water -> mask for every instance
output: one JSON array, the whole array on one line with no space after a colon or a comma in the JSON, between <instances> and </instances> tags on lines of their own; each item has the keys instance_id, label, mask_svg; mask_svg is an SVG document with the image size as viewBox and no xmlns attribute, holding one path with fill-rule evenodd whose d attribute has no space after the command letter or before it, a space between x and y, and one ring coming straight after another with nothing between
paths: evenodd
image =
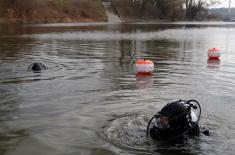
<instances>
[{"instance_id":1,"label":"water","mask_svg":"<svg viewBox=\"0 0 235 155\"><path fill-rule=\"evenodd\" d=\"M124 25L100 23L56 24L14 26L0 26L0 139L0 154L13 155L44 155L48 154L79 155L127 155L152 154L167 155L172 154L183 155L234 154L235 150L235 111L234 107L235 79L235 24L231 23L168 23L128 24ZM197 99L202 105L202 116L200 124L210 129L211 137L202 136L177 143L155 143L145 137L146 126L148 121L154 113L161 109L166 103L180 99ZM155 69L152 76L143 77L135 75L130 63L132 50L138 51L136 56L149 59L155 62ZM207 50L213 47L221 49L222 55L220 61L207 61ZM49 69L40 73L35 73L27 70L27 66L34 62L43 62Z\"/></svg>"}]
</instances>

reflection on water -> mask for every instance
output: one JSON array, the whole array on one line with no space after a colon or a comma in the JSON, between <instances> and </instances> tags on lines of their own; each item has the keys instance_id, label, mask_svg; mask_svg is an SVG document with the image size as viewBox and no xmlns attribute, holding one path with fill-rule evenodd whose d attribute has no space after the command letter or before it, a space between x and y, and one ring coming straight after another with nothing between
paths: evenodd
<instances>
[{"instance_id":1,"label":"reflection on water","mask_svg":"<svg viewBox=\"0 0 235 155\"><path fill-rule=\"evenodd\" d=\"M0 140L0 154L5 154L6 152L10 150L14 150L15 146L19 144L21 141L26 135L24 129L22 132L21 130L15 131L9 131L9 130L10 129L6 129L4 130L8 130L8 131L2 131L1 129Z\"/></svg>"},{"instance_id":2,"label":"reflection on water","mask_svg":"<svg viewBox=\"0 0 235 155\"><path fill-rule=\"evenodd\" d=\"M136 84L137 88L141 88L141 89L145 88L149 88L153 86L154 82L153 84L153 80L152 75L137 74L136 77Z\"/></svg>"},{"instance_id":3,"label":"reflection on water","mask_svg":"<svg viewBox=\"0 0 235 155\"><path fill-rule=\"evenodd\" d=\"M220 59L208 59L207 62L208 66L207 64L208 68L213 68L211 69L215 68L219 68L221 61L220 63Z\"/></svg>"},{"instance_id":4,"label":"reflection on water","mask_svg":"<svg viewBox=\"0 0 235 155\"><path fill-rule=\"evenodd\" d=\"M231 23L171 23L159 24L155 23L143 24L115 24L95 23L89 24L61 24L12 26L0 26L0 121L0 138L1 154L22 154L26 155L37 154L141 154L222 154L230 154L234 153L235 140L234 111L235 61L234 47L235 35L235 25ZM202 114L201 125L209 127L211 134L210 138L202 136L197 139L191 139L173 144L152 142L145 137L146 125L150 117L167 103L180 99L197 99L202 106ZM154 73L150 76L137 76L131 67L132 51L137 51L137 57L149 59L155 63ZM220 61L207 61L207 51L211 46L221 49L222 56ZM43 62L49 69L39 73L28 71L27 67L34 62Z\"/></svg>"},{"instance_id":5,"label":"reflection on water","mask_svg":"<svg viewBox=\"0 0 235 155\"><path fill-rule=\"evenodd\" d=\"M1 85L0 92L1 103L0 106L0 132L0 154L4 154L10 150L13 150L22 140L26 135L27 137L27 131L21 128L8 126L8 123L13 120L16 119L17 116L15 115L17 112L19 108L19 104L20 98L17 91L14 87Z\"/></svg>"}]
</instances>

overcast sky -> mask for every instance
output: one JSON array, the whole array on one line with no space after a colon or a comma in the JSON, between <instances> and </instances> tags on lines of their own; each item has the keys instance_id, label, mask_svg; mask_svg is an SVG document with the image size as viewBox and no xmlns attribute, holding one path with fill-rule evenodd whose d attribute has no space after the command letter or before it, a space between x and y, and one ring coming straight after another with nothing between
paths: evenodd
<instances>
[{"instance_id":1,"label":"overcast sky","mask_svg":"<svg viewBox=\"0 0 235 155\"><path fill-rule=\"evenodd\" d=\"M215 6L213 7L228 7L229 5L229 0L216 0L220 2L220 4L218 4ZM231 7L235 7L235 0L231 0Z\"/></svg>"}]
</instances>

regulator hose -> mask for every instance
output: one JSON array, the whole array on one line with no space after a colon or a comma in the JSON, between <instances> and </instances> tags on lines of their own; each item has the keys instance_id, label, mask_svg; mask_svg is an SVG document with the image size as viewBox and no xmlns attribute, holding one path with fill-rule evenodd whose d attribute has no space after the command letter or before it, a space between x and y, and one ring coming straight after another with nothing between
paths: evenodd
<instances>
[{"instance_id":1,"label":"regulator hose","mask_svg":"<svg viewBox=\"0 0 235 155\"><path fill-rule=\"evenodd\" d=\"M158 118L162 115L158 114L155 114L150 120L149 122L148 122L146 135L148 139L149 130L150 124L151 124L153 119L156 118Z\"/></svg>"}]
</instances>

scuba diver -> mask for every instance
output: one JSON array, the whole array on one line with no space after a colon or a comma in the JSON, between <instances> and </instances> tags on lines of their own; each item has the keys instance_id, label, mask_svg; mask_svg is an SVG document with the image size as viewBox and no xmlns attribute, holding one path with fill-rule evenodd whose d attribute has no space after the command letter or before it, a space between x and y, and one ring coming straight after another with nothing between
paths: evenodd
<instances>
[{"instance_id":1,"label":"scuba diver","mask_svg":"<svg viewBox=\"0 0 235 155\"><path fill-rule=\"evenodd\" d=\"M199 103L195 100L180 100L173 102L166 105L156 114L151 118L148 124L147 129L147 137L150 135L151 138L155 140L173 140L181 137L185 135L192 136L197 136L197 138L200 134L200 131L199 122L201 114L201 107ZM203 130L202 133L209 136L209 130Z\"/></svg>"},{"instance_id":2,"label":"scuba diver","mask_svg":"<svg viewBox=\"0 0 235 155\"><path fill-rule=\"evenodd\" d=\"M42 70L46 70L49 68L43 64L39 62L39 64L37 61L36 63L32 63L32 64L28 66L28 70L31 70L35 72L40 72Z\"/></svg>"}]
</instances>

